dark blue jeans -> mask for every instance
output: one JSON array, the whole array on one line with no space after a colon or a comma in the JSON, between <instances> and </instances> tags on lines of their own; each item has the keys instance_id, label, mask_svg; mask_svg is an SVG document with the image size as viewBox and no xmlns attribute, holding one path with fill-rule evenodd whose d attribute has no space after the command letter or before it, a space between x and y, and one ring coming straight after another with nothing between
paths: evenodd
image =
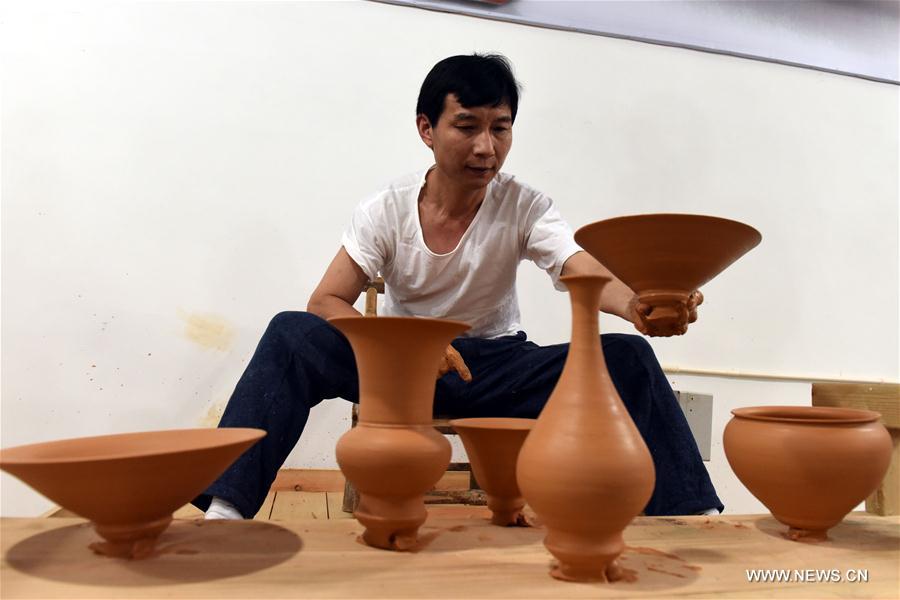
<instances>
[{"instance_id":1,"label":"dark blue jeans","mask_svg":"<svg viewBox=\"0 0 900 600\"><path fill-rule=\"evenodd\" d=\"M245 517L252 517L260 508L279 468L296 444L306 424L311 408L325 399L341 398L358 403L358 382L354 354L345 337L325 320L306 312L281 312L272 319L224 412L219 427L257 427L269 434L244 454L193 503L205 512L214 495L231 502ZM649 344L640 335L604 334L600 339L612 381L652 454L656 470L656 486L644 512L649 515L691 514L713 507L723 510L700 456L693 435ZM458 338L452 342L473 374L472 383L464 383L456 373L448 373L436 382L434 413L460 417L495 416L537 418L561 374L568 350L568 343L542 347L526 340L524 331L516 335L496 339Z\"/></svg>"}]
</instances>

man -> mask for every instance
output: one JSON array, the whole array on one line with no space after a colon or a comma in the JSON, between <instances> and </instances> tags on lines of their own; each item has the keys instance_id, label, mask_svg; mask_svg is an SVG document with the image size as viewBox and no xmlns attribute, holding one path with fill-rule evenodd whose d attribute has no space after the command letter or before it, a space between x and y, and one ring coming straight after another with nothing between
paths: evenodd
<instances>
[{"instance_id":1,"label":"man","mask_svg":"<svg viewBox=\"0 0 900 600\"><path fill-rule=\"evenodd\" d=\"M312 407L328 397L359 401L355 361L348 341L325 319L360 314L352 307L366 282L381 273L385 281L385 315L426 316L466 321L472 328L448 348L436 387L435 412L460 416L538 417L562 370L569 344L538 347L521 331L515 285L517 264L525 257L547 271L558 290L560 275L611 274L575 244L571 228L561 219L550 198L500 171L511 145L518 103L518 84L503 56L453 56L436 64L421 86L415 120L420 138L435 154L432 168L398 180L359 204L343 236L342 244L309 301L308 312L282 312L272 320L225 410L220 427L256 426L269 432L194 503L212 518L252 518L261 505L280 466L299 439ZM653 455L658 482L645 511L651 515L716 513L722 510L685 419L650 346L641 336L612 334L600 337L612 380ZM652 335L646 319L648 310L622 282L613 278L601 297L601 310L632 322L640 332ZM695 318L699 292L683 312L682 334Z\"/></svg>"}]
</instances>

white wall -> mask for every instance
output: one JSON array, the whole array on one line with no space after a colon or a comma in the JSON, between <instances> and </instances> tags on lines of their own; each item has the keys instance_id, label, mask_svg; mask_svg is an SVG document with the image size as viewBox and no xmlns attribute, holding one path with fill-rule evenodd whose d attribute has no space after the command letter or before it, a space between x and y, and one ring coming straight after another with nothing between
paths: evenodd
<instances>
[{"instance_id":1,"label":"white wall","mask_svg":"<svg viewBox=\"0 0 900 600\"><path fill-rule=\"evenodd\" d=\"M551 194L573 226L615 215L659 211L707 213L746 221L763 232L763 244L706 287L701 319L684 338L653 341L662 363L685 367L803 374L871 380L898 379L897 86L705 53L363 2L296 3L4 4L2 10L2 446L109 432L213 425L269 318L280 310L302 308L339 243L340 233L356 201L392 176L429 165L429 154L415 134L413 109L420 82L433 63L450 54L497 50L510 56L525 87L507 170ZM569 334L568 303L532 265L521 268L520 292L525 326L538 343L565 341ZM809 385L679 378L679 389L715 394L719 426L733 404L807 403ZM336 400L319 406L287 466L334 467L333 444L347 425L348 403ZM2 476L2 515L37 514L48 504L7 475ZM709 467L719 488L733 489L727 464L715 453ZM626 329L607 317L600 324L607 331Z\"/></svg>"}]
</instances>

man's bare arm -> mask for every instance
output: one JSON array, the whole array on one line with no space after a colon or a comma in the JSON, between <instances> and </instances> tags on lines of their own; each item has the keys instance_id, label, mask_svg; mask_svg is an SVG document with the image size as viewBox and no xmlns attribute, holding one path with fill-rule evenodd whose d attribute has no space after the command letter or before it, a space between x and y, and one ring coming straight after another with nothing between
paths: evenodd
<instances>
[{"instance_id":1,"label":"man's bare arm","mask_svg":"<svg viewBox=\"0 0 900 600\"><path fill-rule=\"evenodd\" d=\"M636 324L637 315L635 313L635 295L633 291L616 277L602 264L586 252L581 251L574 254L565 262L561 273L563 276L570 275L598 275L610 277L612 281L604 287L601 299L601 311L615 315Z\"/></svg>"},{"instance_id":2,"label":"man's bare arm","mask_svg":"<svg viewBox=\"0 0 900 600\"><path fill-rule=\"evenodd\" d=\"M637 295L599 262L587 253L582 251L571 256L563 266L562 275L600 275L609 277L613 280L604 287L601 299L601 311L616 315L632 323L640 333L651 336L662 336L681 335L686 333L689 324L697 321L697 308L703 301L703 294L697 290L691 294L677 324L673 327L664 320L664 327L650 317L653 311L652 307L639 301Z\"/></svg>"},{"instance_id":3,"label":"man's bare arm","mask_svg":"<svg viewBox=\"0 0 900 600\"><path fill-rule=\"evenodd\" d=\"M325 319L342 316L362 316L352 307L368 278L342 246L329 266L318 286L309 299L307 311ZM447 346L438 377L451 370L458 372L465 381L471 381L471 375L462 358L452 346Z\"/></svg>"},{"instance_id":4,"label":"man's bare arm","mask_svg":"<svg viewBox=\"0 0 900 600\"><path fill-rule=\"evenodd\" d=\"M342 316L360 316L359 312L352 307L360 294L368 278L364 272L349 255L342 246L330 264L317 287L310 297L307 307L307 311L325 319Z\"/></svg>"}]
</instances>

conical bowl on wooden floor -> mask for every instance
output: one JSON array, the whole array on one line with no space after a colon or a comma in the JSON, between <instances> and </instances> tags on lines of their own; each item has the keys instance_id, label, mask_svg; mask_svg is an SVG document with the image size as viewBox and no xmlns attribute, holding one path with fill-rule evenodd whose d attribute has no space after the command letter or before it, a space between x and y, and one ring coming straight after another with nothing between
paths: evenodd
<instances>
[{"instance_id":1,"label":"conical bowl on wooden floor","mask_svg":"<svg viewBox=\"0 0 900 600\"><path fill-rule=\"evenodd\" d=\"M365 528L362 538L368 545L389 550L412 550L416 547L418 530L427 518L424 496L445 473L451 458L451 444L432 426L433 404L437 373L446 348L454 338L470 327L465 323L447 320L407 317L336 317L328 320L348 338L355 356L359 377L359 424L341 436L336 448L337 461L343 473L359 492L359 503L353 515Z\"/></svg>"},{"instance_id":2,"label":"conical bowl on wooden floor","mask_svg":"<svg viewBox=\"0 0 900 600\"><path fill-rule=\"evenodd\" d=\"M512 418L465 418L451 420L450 424L462 439L472 470L479 485L487 494L489 508L492 512L492 523L501 526L527 526L528 524L522 512L525 502L516 479L516 468L519 452L536 419Z\"/></svg>"},{"instance_id":3,"label":"conical bowl on wooden floor","mask_svg":"<svg viewBox=\"0 0 900 600\"><path fill-rule=\"evenodd\" d=\"M723 435L724 448L729 465L747 489L769 509L775 518L789 527L786 537L815 541L826 539L828 530L836 525L855 507L877 488L884 478L890 463L892 447L891 435L879 421L880 414L872 411L834 407L786 406L760 406L735 409Z\"/></svg>"},{"instance_id":4,"label":"conical bowl on wooden floor","mask_svg":"<svg viewBox=\"0 0 900 600\"><path fill-rule=\"evenodd\" d=\"M642 302L653 308L648 318L655 322L654 329L661 335L675 335L683 332L680 314L685 312L689 295L711 280L761 242L761 235L756 229L740 222L711 216L683 214L647 214L614 218L593 223L580 228L575 233L576 242L634 291Z\"/></svg>"},{"instance_id":5,"label":"conical bowl on wooden floor","mask_svg":"<svg viewBox=\"0 0 900 600\"><path fill-rule=\"evenodd\" d=\"M157 538L171 522L173 512L189 502L205 489L245 451L266 434L263 430L242 428L218 428L214 429L187 429L129 433L78 438L18 446L0 450L0 467L59 505L92 522L96 530L106 541L93 544L91 548L99 554L129 558L141 558L151 555Z\"/></svg>"}]
</instances>

